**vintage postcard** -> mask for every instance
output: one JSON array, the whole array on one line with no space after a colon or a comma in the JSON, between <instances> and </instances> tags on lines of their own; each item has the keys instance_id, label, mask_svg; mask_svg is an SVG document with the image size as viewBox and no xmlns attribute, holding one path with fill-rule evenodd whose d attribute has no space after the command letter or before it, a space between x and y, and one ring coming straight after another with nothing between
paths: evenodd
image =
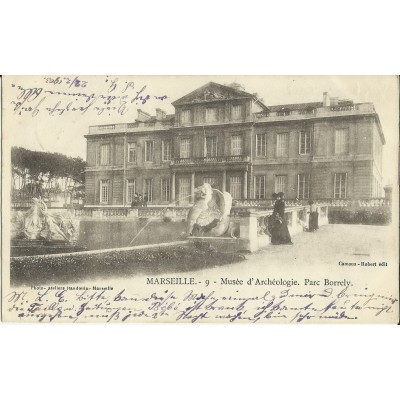
<instances>
[{"instance_id":1,"label":"vintage postcard","mask_svg":"<svg viewBox=\"0 0 400 400\"><path fill-rule=\"evenodd\" d=\"M2 320L7 322L80 323L88 322L249 323L399 323L398 180L399 100L398 76L53 76L3 76L2 87Z\"/></svg>"}]
</instances>

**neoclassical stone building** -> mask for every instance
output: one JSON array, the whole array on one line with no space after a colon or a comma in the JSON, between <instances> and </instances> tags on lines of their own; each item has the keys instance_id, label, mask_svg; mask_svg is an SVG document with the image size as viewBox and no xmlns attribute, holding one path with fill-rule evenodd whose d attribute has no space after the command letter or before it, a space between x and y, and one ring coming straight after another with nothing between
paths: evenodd
<instances>
[{"instance_id":1,"label":"neoclassical stone building","mask_svg":"<svg viewBox=\"0 0 400 400\"><path fill-rule=\"evenodd\" d=\"M133 123L91 126L87 136L86 205L131 205L134 193L147 196L149 204L188 204L193 200L194 188L206 182L219 189L229 191L235 199L270 199L273 192L285 192L286 198L312 199L365 199L382 196L382 147L385 141L378 115L372 103L359 103L330 97L325 92L320 102L267 106L255 94L247 93L238 84L227 86L211 82L173 102L176 114L168 115L158 108L154 117L138 109L137 120Z\"/></svg>"}]
</instances>

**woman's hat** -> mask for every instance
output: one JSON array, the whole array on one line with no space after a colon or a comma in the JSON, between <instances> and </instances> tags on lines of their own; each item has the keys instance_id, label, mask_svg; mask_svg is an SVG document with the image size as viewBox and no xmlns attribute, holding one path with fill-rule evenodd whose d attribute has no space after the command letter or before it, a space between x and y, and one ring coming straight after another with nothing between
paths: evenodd
<instances>
[{"instance_id":1,"label":"woman's hat","mask_svg":"<svg viewBox=\"0 0 400 400\"><path fill-rule=\"evenodd\" d=\"M277 196L280 197L284 196L284 193L283 192L279 192L278 191Z\"/></svg>"},{"instance_id":2,"label":"woman's hat","mask_svg":"<svg viewBox=\"0 0 400 400\"><path fill-rule=\"evenodd\" d=\"M273 193L272 196L273 200L274 199L278 197L278 194L277 193Z\"/></svg>"}]
</instances>

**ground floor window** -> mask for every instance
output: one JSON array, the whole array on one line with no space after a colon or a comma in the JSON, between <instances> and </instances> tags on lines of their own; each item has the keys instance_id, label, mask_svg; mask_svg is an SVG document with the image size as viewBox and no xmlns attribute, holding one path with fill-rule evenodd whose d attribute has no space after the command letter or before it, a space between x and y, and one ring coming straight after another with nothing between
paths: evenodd
<instances>
[{"instance_id":1,"label":"ground floor window","mask_svg":"<svg viewBox=\"0 0 400 400\"><path fill-rule=\"evenodd\" d=\"M334 178L334 198L337 199L345 199L347 195L347 173L335 173Z\"/></svg>"},{"instance_id":2,"label":"ground floor window","mask_svg":"<svg viewBox=\"0 0 400 400\"><path fill-rule=\"evenodd\" d=\"M298 199L308 199L309 197L310 175L306 174L298 174L298 182L297 195Z\"/></svg>"},{"instance_id":3,"label":"ground floor window","mask_svg":"<svg viewBox=\"0 0 400 400\"><path fill-rule=\"evenodd\" d=\"M134 195L136 191L136 183L134 179L130 179L128 180L127 181L127 186L126 197L126 201L129 205L130 204L132 203L134 199Z\"/></svg>"},{"instance_id":4,"label":"ground floor window","mask_svg":"<svg viewBox=\"0 0 400 400\"><path fill-rule=\"evenodd\" d=\"M190 198L191 180L190 178L180 178L179 181L179 204L185 204L189 203Z\"/></svg>"},{"instance_id":5,"label":"ground floor window","mask_svg":"<svg viewBox=\"0 0 400 400\"><path fill-rule=\"evenodd\" d=\"M100 183L100 203L108 203L109 201L109 180L101 180Z\"/></svg>"},{"instance_id":6,"label":"ground floor window","mask_svg":"<svg viewBox=\"0 0 400 400\"><path fill-rule=\"evenodd\" d=\"M146 179L144 180L143 195L143 200L146 202L152 202L153 198L153 180L151 179Z\"/></svg>"},{"instance_id":7,"label":"ground floor window","mask_svg":"<svg viewBox=\"0 0 400 400\"><path fill-rule=\"evenodd\" d=\"M161 200L164 201L170 201L170 179L168 178L162 178L161 181Z\"/></svg>"},{"instance_id":8,"label":"ground floor window","mask_svg":"<svg viewBox=\"0 0 400 400\"><path fill-rule=\"evenodd\" d=\"M277 193L281 192L285 193L286 188L286 184L287 176L285 175L276 175L275 178L275 193Z\"/></svg>"},{"instance_id":9,"label":"ground floor window","mask_svg":"<svg viewBox=\"0 0 400 400\"><path fill-rule=\"evenodd\" d=\"M241 193L242 189L241 178L240 176L233 176L231 177L230 178L230 193L233 199L241 199Z\"/></svg>"},{"instance_id":10,"label":"ground floor window","mask_svg":"<svg viewBox=\"0 0 400 400\"><path fill-rule=\"evenodd\" d=\"M255 176L255 198L258 199L264 199L265 197L265 176Z\"/></svg>"}]
</instances>

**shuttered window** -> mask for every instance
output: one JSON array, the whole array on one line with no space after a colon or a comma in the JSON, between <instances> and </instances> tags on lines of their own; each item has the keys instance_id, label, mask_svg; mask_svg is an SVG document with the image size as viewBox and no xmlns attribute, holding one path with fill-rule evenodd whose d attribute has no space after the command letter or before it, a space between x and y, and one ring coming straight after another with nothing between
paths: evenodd
<instances>
[{"instance_id":1,"label":"shuttered window","mask_svg":"<svg viewBox=\"0 0 400 400\"><path fill-rule=\"evenodd\" d=\"M264 199L265 197L265 180L266 182L265 176L255 176L255 198L258 199Z\"/></svg>"},{"instance_id":2,"label":"shuttered window","mask_svg":"<svg viewBox=\"0 0 400 400\"><path fill-rule=\"evenodd\" d=\"M297 194L298 199L308 199L309 197L310 175L306 174L298 174Z\"/></svg>"},{"instance_id":3,"label":"shuttered window","mask_svg":"<svg viewBox=\"0 0 400 400\"><path fill-rule=\"evenodd\" d=\"M311 150L311 132L309 131L301 131L299 137L299 154L303 155L308 154L310 154Z\"/></svg>"},{"instance_id":4,"label":"shuttered window","mask_svg":"<svg viewBox=\"0 0 400 400\"><path fill-rule=\"evenodd\" d=\"M347 173L335 173L334 178L334 198L337 199L345 199L347 195Z\"/></svg>"},{"instance_id":5,"label":"shuttered window","mask_svg":"<svg viewBox=\"0 0 400 400\"><path fill-rule=\"evenodd\" d=\"M285 193L286 186L286 182L287 176L285 175L279 175L275 176L275 192L277 193L281 192Z\"/></svg>"},{"instance_id":6,"label":"shuttered window","mask_svg":"<svg viewBox=\"0 0 400 400\"><path fill-rule=\"evenodd\" d=\"M131 204L134 198L134 195L136 191L136 183L134 179L131 179L127 180L127 187L126 198L126 202L129 204Z\"/></svg>"},{"instance_id":7,"label":"shuttered window","mask_svg":"<svg viewBox=\"0 0 400 400\"><path fill-rule=\"evenodd\" d=\"M110 181L108 180L101 180L100 183L100 203L108 203L109 201L109 187Z\"/></svg>"},{"instance_id":8,"label":"shuttered window","mask_svg":"<svg viewBox=\"0 0 400 400\"><path fill-rule=\"evenodd\" d=\"M256 137L256 155L259 156L266 156L267 153L265 152L267 151L266 144L267 143L266 141L267 135L265 134L257 134Z\"/></svg>"},{"instance_id":9,"label":"shuttered window","mask_svg":"<svg viewBox=\"0 0 400 400\"><path fill-rule=\"evenodd\" d=\"M242 155L242 136L240 135L233 135L231 138L231 155Z\"/></svg>"},{"instance_id":10,"label":"shuttered window","mask_svg":"<svg viewBox=\"0 0 400 400\"><path fill-rule=\"evenodd\" d=\"M276 150L277 157L287 157L288 155L288 134L286 133L280 133L278 134L277 135L277 152Z\"/></svg>"},{"instance_id":11,"label":"shuttered window","mask_svg":"<svg viewBox=\"0 0 400 400\"><path fill-rule=\"evenodd\" d=\"M241 178L240 176L233 176L231 177L230 178L230 193L233 199L241 199L241 193L242 189Z\"/></svg>"},{"instance_id":12,"label":"shuttered window","mask_svg":"<svg viewBox=\"0 0 400 400\"><path fill-rule=\"evenodd\" d=\"M170 179L168 178L162 178L161 181L161 200L164 201L170 201Z\"/></svg>"},{"instance_id":13,"label":"shuttered window","mask_svg":"<svg viewBox=\"0 0 400 400\"><path fill-rule=\"evenodd\" d=\"M335 154L347 154L349 149L349 138L348 129L337 129L335 132Z\"/></svg>"},{"instance_id":14,"label":"shuttered window","mask_svg":"<svg viewBox=\"0 0 400 400\"><path fill-rule=\"evenodd\" d=\"M190 138L182 138L180 141L180 158L190 158L191 148L190 150L191 145L191 141Z\"/></svg>"},{"instance_id":15,"label":"shuttered window","mask_svg":"<svg viewBox=\"0 0 400 400\"><path fill-rule=\"evenodd\" d=\"M110 145L108 144L102 144L100 147L100 164L103 165L108 165L110 162Z\"/></svg>"}]
</instances>

